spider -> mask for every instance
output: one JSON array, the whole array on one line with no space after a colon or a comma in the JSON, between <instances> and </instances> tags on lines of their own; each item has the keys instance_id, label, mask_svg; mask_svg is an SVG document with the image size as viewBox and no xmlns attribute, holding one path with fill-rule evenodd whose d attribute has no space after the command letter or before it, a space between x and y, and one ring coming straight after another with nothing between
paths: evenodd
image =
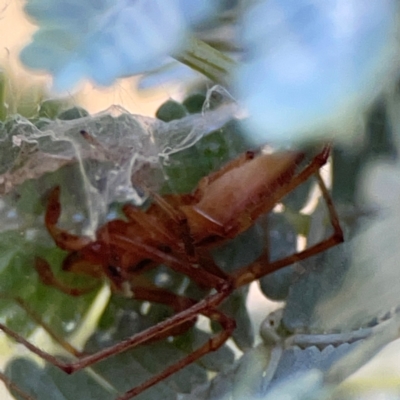
<instances>
[{"instance_id":1,"label":"spider","mask_svg":"<svg viewBox=\"0 0 400 400\"><path fill-rule=\"evenodd\" d=\"M45 214L45 226L58 247L69 252L63 262L63 270L108 279L113 290L132 298L171 306L175 314L169 318L112 346L89 355L84 355L70 350L76 357L75 361L65 362L41 350L1 323L0 329L39 356L69 374L87 367L130 348L152 341L183 333L195 325L197 316L202 315L220 324L222 329L206 343L176 363L167 367L164 371L119 396L117 400L130 399L208 353L221 347L230 337L235 328L235 321L219 310L218 306L235 290L279 269L323 251L343 241L343 235L337 215L327 189L318 171L327 161L330 149L327 145L311 161L306 167L298 171L305 156L302 152L290 151L267 153L249 151L230 162L219 170L201 179L193 193L161 196L155 193L149 193L153 203L144 211L130 204L123 205L124 219L111 220L99 228L94 239L69 233L56 225L61 214L60 187L51 189ZM240 234L253 225L259 216L267 213L289 193L314 174L327 205L333 233L321 242L306 249L272 262L268 258L268 248L253 262L229 274L221 270L213 260L210 251ZM184 275L201 287L209 289L209 294L203 299L198 301L167 291L143 279L144 272L162 264ZM68 287L54 276L49 265L44 259L36 258L35 267L38 272L42 282L72 296L78 296L91 290ZM28 394L25 399L33 399Z\"/></svg>"}]
</instances>

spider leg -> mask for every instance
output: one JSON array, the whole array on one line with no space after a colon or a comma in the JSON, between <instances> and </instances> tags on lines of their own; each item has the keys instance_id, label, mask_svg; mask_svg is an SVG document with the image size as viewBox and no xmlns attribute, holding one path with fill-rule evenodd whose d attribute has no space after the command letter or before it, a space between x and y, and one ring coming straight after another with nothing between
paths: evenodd
<instances>
[{"instance_id":1,"label":"spider leg","mask_svg":"<svg viewBox=\"0 0 400 400\"><path fill-rule=\"evenodd\" d=\"M117 397L117 400L127 400L135 396L168 377L207 354L218 349L231 337L232 333L236 327L235 321L224 314L214 309L210 309L201 313L221 324L222 330L215 336L210 339L203 345L176 363L166 368L165 370L149 379L143 383L128 391L121 396Z\"/></svg>"},{"instance_id":2,"label":"spider leg","mask_svg":"<svg viewBox=\"0 0 400 400\"><path fill-rule=\"evenodd\" d=\"M169 254L162 251L153 246L149 246L136 238L132 237L128 238L121 235L115 234L110 239L110 244L117 247L127 252L137 251L144 256L158 263L167 265L172 269L185 275L201 286L218 289L222 287L226 284L226 280L207 271L198 266L180 259L173 254Z\"/></svg>"},{"instance_id":3,"label":"spider leg","mask_svg":"<svg viewBox=\"0 0 400 400\"><path fill-rule=\"evenodd\" d=\"M155 303L162 304L169 306L175 311L173 312L179 312L189 308L198 302L193 299L183 296L174 293L164 289L158 287L149 282L143 285L143 280L141 280L141 285L132 285L133 299L138 300L147 301Z\"/></svg>"},{"instance_id":4,"label":"spider leg","mask_svg":"<svg viewBox=\"0 0 400 400\"><path fill-rule=\"evenodd\" d=\"M211 248L235 237L240 233L248 229L261 214L265 214L272 210L276 203L287 193L286 188L295 177L299 164L304 157L303 153L291 151L268 154L261 154L228 171L224 174L214 179L206 177L199 186L201 190L195 192L192 203L180 207L182 211L187 216L191 234L194 240L195 245L202 248Z\"/></svg>"},{"instance_id":5,"label":"spider leg","mask_svg":"<svg viewBox=\"0 0 400 400\"><path fill-rule=\"evenodd\" d=\"M47 334L58 344L65 350L72 355L79 357L84 354L78 350L63 338L53 331L51 327L46 323L42 319L23 299L18 296L9 296L0 294L0 299L10 300L17 304L22 310L24 310L28 317L38 325L42 327Z\"/></svg>"},{"instance_id":6,"label":"spider leg","mask_svg":"<svg viewBox=\"0 0 400 400\"><path fill-rule=\"evenodd\" d=\"M228 280L230 279L228 274L219 267L214 260L213 256L207 251L199 251L198 254L199 264L201 269L206 271L216 276L223 278L224 280Z\"/></svg>"},{"instance_id":7,"label":"spider leg","mask_svg":"<svg viewBox=\"0 0 400 400\"><path fill-rule=\"evenodd\" d=\"M333 232L329 237L314 245L300 252L288 256L282 259L272 262L269 261L268 252L266 252L259 257L255 262L234 272L232 276L235 288L248 284L268 274L299 261L303 260L326 250L344 241L342 229L341 229L338 216L327 188L317 169L314 173L316 177L324 199L327 205L330 221L333 228ZM304 181L302 173L296 177L302 181ZM309 169L302 172L311 170L311 165Z\"/></svg>"},{"instance_id":8,"label":"spider leg","mask_svg":"<svg viewBox=\"0 0 400 400\"><path fill-rule=\"evenodd\" d=\"M132 205L128 204L124 206L123 210L128 219L137 223L141 226L148 232L155 232L159 235L160 241L169 245L172 249L176 249L179 254L179 258L183 258L187 257L187 263L193 261L201 265L201 269L222 278L228 277L215 263L213 259L207 251L203 252L198 249L195 252L193 242L188 224L186 215L180 211L179 205L182 204L182 196L167 196L168 201L157 194L151 192L152 198L156 207L150 208L149 213L144 213ZM177 226L178 234L184 245L185 252L180 251L177 247L177 243L176 236L172 233L169 225L157 223L164 216L169 217L173 223ZM152 211L157 214L151 214Z\"/></svg>"},{"instance_id":9,"label":"spider leg","mask_svg":"<svg viewBox=\"0 0 400 400\"><path fill-rule=\"evenodd\" d=\"M113 355L119 354L129 349L147 342L152 339L162 336L167 332L181 325L193 320L197 315L202 314L220 323L223 330L205 344L178 362L168 367L163 371L137 387L132 389L117 399L119 400L128 399L133 396L136 395L167 377L211 351L217 350L230 336L235 327L235 321L225 315L216 309L219 304L229 296L233 289L232 285L226 284L216 293L210 295L204 299L177 313L170 318L161 322L114 345L90 355L85 355L72 362L65 362L37 347L2 323L0 323L0 330L31 351L38 356L69 374L90 366ZM32 400L28 396L27 400Z\"/></svg>"},{"instance_id":10,"label":"spider leg","mask_svg":"<svg viewBox=\"0 0 400 400\"><path fill-rule=\"evenodd\" d=\"M16 393L25 400L37 400L26 393L21 389L16 384L12 382L12 380L7 377L4 373L0 372L0 379L5 385L10 392L12 391Z\"/></svg>"},{"instance_id":11,"label":"spider leg","mask_svg":"<svg viewBox=\"0 0 400 400\"><path fill-rule=\"evenodd\" d=\"M196 303L196 301L187 297L181 296L164 289L159 288L149 283L145 286L139 286L133 285L132 289L133 299L138 300L167 305L173 309L175 313L185 310ZM149 342L153 342L159 340L172 336L177 336L184 333L192 327L194 326L197 320L197 315L190 320L182 324L176 326L149 340Z\"/></svg>"},{"instance_id":12,"label":"spider leg","mask_svg":"<svg viewBox=\"0 0 400 400\"><path fill-rule=\"evenodd\" d=\"M61 214L60 193L60 188L61 187L57 186L51 190L48 200L45 216L45 224L48 231L57 245L59 247L64 250L71 251L76 251L81 249L92 241L89 237L75 235L68 232L58 227L57 223Z\"/></svg>"},{"instance_id":13,"label":"spider leg","mask_svg":"<svg viewBox=\"0 0 400 400\"><path fill-rule=\"evenodd\" d=\"M281 201L286 195L290 193L309 178L318 172L322 166L326 164L330 154L330 146L324 146L321 152L317 154L305 168L299 173L293 177L287 182L279 186L275 191L267 193L267 197L264 198L263 201L259 201L259 205L254 207L249 214L249 217L254 221L261 215L271 211L275 205Z\"/></svg>"},{"instance_id":14,"label":"spider leg","mask_svg":"<svg viewBox=\"0 0 400 400\"><path fill-rule=\"evenodd\" d=\"M159 222L156 216L147 214L135 206L128 203L123 206L123 211L128 220L137 224L141 227L152 236L156 236L160 243L164 243L168 246L175 248L177 243L176 238L170 231L165 225Z\"/></svg>"},{"instance_id":15,"label":"spider leg","mask_svg":"<svg viewBox=\"0 0 400 400\"><path fill-rule=\"evenodd\" d=\"M191 260L194 260L196 252L195 248L188 224L186 215L180 210L180 206L183 205L182 199L185 197L179 196L169 196L170 199L178 200L178 204L171 204L161 196L154 192L148 189L146 189L154 203L157 207L164 215L159 215L159 217L166 217L174 223L176 232L179 238L183 244L186 256Z\"/></svg>"},{"instance_id":16,"label":"spider leg","mask_svg":"<svg viewBox=\"0 0 400 400\"><path fill-rule=\"evenodd\" d=\"M76 297L84 295L94 290L98 285L95 285L84 288L79 288L71 287L65 284L54 276L50 266L47 261L39 257L36 257L34 266L42 283L48 286L53 287L62 292L71 296Z\"/></svg>"}]
</instances>

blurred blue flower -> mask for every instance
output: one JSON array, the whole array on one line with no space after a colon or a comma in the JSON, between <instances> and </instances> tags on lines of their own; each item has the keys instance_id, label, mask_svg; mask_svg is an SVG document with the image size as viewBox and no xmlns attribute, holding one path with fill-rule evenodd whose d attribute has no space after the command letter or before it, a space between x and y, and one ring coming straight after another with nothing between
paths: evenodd
<instances>
[{"instance_id":1,"label":"blurred blue flower","mask_svg":"<svg viewBox=\"0 0 400 400\"><path fill-rule=\"evenodd\" d=\"M61 91L70 89L84 78L89 78L99 85L110 85L119 77L137 74L158 67L167 55L178 51L183 44L188 31L196 24L213 13L219 2L214 0L52 0L28 0L24 11L38 23L40 29L33 35L33 41L23 49L20 56L23 63L31 68L50 72L54 78L54 90Z\"/></svg>"},{"instance_id":2,"label":"blurred blue flower","mask_svg":"<svg viewBox=\"0 0 400 400\"><path fill-rule=\"evenodd\" d=\"M182 85L182 87L193 85L196 81L200 81L204 76L186 65L179 62L171 58L167 58L159 64L158 68L150 70L142 75L138 81L137 88L140 90L156 89L168 84L177 84Z\"/></svg>"},{"instance_id":3,"label":"blurred blue flower","mask_svg":"<svg viewBox=\"0 0 400 400\"><path fill-rule=\"evenodd\" d=\"M250 116L247 122L254 145L262 144L269 140L282 143L306 136L322 136L337 131L344 131L354 125L360 114L389 81L395 78L398 67L396 30L398 14L398 0L261 0L250 7L244 16L241 43L245 51L245 61L238 69L235 81L236 96L247 109Z\"/></svg>"}]
</instances>

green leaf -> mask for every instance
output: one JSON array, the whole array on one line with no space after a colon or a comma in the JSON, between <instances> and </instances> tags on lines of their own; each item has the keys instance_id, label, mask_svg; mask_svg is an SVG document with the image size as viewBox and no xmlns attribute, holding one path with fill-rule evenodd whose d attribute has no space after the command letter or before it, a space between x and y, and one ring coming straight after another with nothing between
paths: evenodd
<instances>
[{"instance_id":1,"label":"green leaf","mask_svg":"<svg viewBox=\"0 0 400 400\"><path fill-rule=\"evenodd\" d=\"M318 316L326 328L337 329L337 327L350 329L366 325L376 318L382 318L391 310L399 305L398 259L399 259L398 231L400 224L400 210L399 206L400 186L400 167L398 163L394 164L378 163L370 167L365 173L361 192L359 196L367 203L375 205L375 210L373 214L363 220L358 233L351 242L352 258L349 271L342 288L337 293L318 308Z\"/></svg>"},{"instance_id":2,"label":"green leaf","mask_svg":"<svg viewBox=\"0 0 400 400\"><path fill-rule=\"evenodd\" d=\"M155 114L157 118L165 122L168 122L173 120L180 119L187 115L187 113L185 107L181 104L173 100L168 100L159 107Z\"/></svg>"},{"instance_id":3,"label":"green leaf","mask_svg":"<svg viewBox=\"0 0 400 400\"><path fill-rule=\"evenodd\" d=\"M236 122L226 124L222 129L208 135L194 145L184 150L170 156L168 164L163 167L167 178L162 192L183 193L190 193L197 185L201 178L217 170L229 161L243 152L246 147L245 143L240 135L240 128Z\"/></svg>"},{"instance_id":4,"label":"green leaf","mask_svg":"<svg viewBox=\"0 0 400 400\"><path fill-rule=\"evenodd\" d=\"M69 120L73 120L87 117L89 115L88 111L87 111L81 107L77 106L76 106L63 111L62 111L57 114L57 119L69 121Z\"/></svg>"},{"instance_id":5,"label":"green leaf","mask_svg":"<svg viewBox=\"0 0 400 400\"><path fill-rule=\"evenodd\" d=\"M206 99L206 95L201 93L197 93L190 95L184 99L186 100L182 102L183 105L187 110L190 114L200 113L202 110L204 103Z\"/></svg>"},{"instance_id":6,"label":"green leaf","mask_svg":"<svg viewBox=\"0 0 400 400\"><path fill-rule=\"evenodd\" d=\"M6 374L14 382L18 382L18 386L26 392L38 399L67 400L114 400L116 393L106 386L106 384L102 385L98 381L89 371L79 371L72 375L68 375L52 365L47 365L43 368L29 359L19 358L13 360L7 365ZM14 395L17 399L21 399L18 395Z\"/></svg>"},{"instance_id":7,"label":"green leaf","mask_svg":"<svg viewBox=\"0 0 400 400\"><path fill-rule=\"evenodd\" d=\"M67 107L67 103L65 100L55 99L48 99L41 102L40 105L38 113L38 117L41 118L47 118L51 120L55 119L60 112Z\"/></svg>"},{"instance_id":8,"label":"green leaf","mask_svg":"<svg viewBox=\"0 0 400 400\"><path fill-rule=\"evenodd\" d=\"M163 370L168 366L178 361L184 357L187 353L178 349L174 344L164 340L144 345L111 357L106 360L96 364L92 367L94 371L107 381L111 383L120 393L124 392L152 377ZM137 398L141 400L164 396L168 399L174 399L176 395L176 391L181 392L189 392L198 384L205 382L206 378L206 372L203 367L196 364L192 364L146 391ZM86 351L93 352L108 346L116 342L121 338L120 334L120 330L112 330L107 333L105 332L98 332L90 338L85 348Z\"/></svg>"},{"instance_id":9,"label":"green leaf","mask_svg":"<svg viewBox=\"0 0 400 400\"><path fill-rule=\"evenodd\" d=\"M296 252L297 244L297 234L293 226L287 221L286 214L270 213L267 218L269 253L270 260L274 261L285 257ZM284 300L288 295L289 289L295 278L295 274L292 266L289 266L264 277L259 280L261 291L269 298L273 300Z\"/></svg>"},{"instance_id":10,"label":"green leaf","mask_svg":"<svg viewBox=\"0 0 400 400\"><path fill-rule=\"evenodd\" d=\"M1 70L0 71L0 121L5 121L8 113L6 99L6 89L8 81L5 71Z\"/></svg>"},{"instance_id":11,"label":"green leaf","mask_svg":"<svg viewBox=\"0 0 400 400\"><path fill-rule=\"evenodd\" d=\"M295 274L292 276L293 284L290 286L283 318L284 326L291 332L312 330L317 332L325 330L316 312L316 309L320 303L336 295L341 289L349 267L349 261L351 252L348 241L325 251L298 263ZM307 246L317 243L331 234L332 230L327 214L325 202L321 199L319 205L313 215L309 233Z\"/></svg>"}]
</instances>

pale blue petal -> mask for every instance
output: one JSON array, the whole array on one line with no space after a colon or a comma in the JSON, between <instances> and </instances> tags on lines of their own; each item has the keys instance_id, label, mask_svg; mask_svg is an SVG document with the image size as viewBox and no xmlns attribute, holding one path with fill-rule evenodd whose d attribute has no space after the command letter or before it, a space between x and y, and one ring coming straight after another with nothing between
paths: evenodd
<instances>
[{"instance_id":1,"label":"pale blue petal","mask_svg":"<svg viewBox=\"0 0 400 400\"><path fill-rule=\"evenodd\" d=\"M185 17L190 24L196 24L213 13L218 5L218 0L179 0L179 5L182 12Z\"/></svg>"},{"instance_id":2,"label":"pale blue petal","mask_svg":"<svg viewBox=\"0 0 400 400\"><path fill-rule=\"evenodd\" d=\"M21 60L28 67L47 71L54 75L54 89L62 91L70 89L82 78L88 78L101 85L111 85L117 78L140 73L156 67L170 54L178 50L182 44L188 30L196 23L210 15L216 9L218 2L209 0L204 1L196 0L188 2L179 0L28 0L24 10L39 24L39 30L33 37L33 41L21 51Z\"/></svg>"},{"instance_id":3,"label":"pale blue petal","mask_svg":"<svg viewBox=\"0 0 400 400\"><path fill-rule=\"evenodd\" d=\"M29 64L30 67L34 69L44 69L55 70L60 68L69 60L71 51L79 42L79 36L71 35L66 39L63 31L59 29L53 29L49 28L38 31L34 36L34 41L30 46L26 47L20 55L22 62Z\"/></svg>"},{"instance_id":4,"label":"pale blue petal","mask_svg":"<svg viewBox=\"0 0 400 400\"><path fill-rule=\"evenodd\" d=\"M333 0L317 1L305 0L266 0L259 3L245 16L243 30L243 43L247 56L246 61L239 69L237 77L237 95L247 108L250 115L248 125L255 145L271 140L283 142L292 140L305 135L318 136L334 131L350 114L361 110L363 104L368 104L386 83L389 75L394 79L395 62L396 30L398 4L396 0Z\"/></svg>"},{"instance_id":5,"label":"pale blue petal","mask_svg":"<svg viewBox=\"0 0 400 400\"><path fill-rule=\"evenodd\" d=\"M167 84L174 83L184 85L191 85L195 82L203 77L203 75L187 66L172 59L167 59L156 69L150 70L139 79L138 85L138 89L148 90L149 89L155 89Z\"/></svg>"}]
</instances>

